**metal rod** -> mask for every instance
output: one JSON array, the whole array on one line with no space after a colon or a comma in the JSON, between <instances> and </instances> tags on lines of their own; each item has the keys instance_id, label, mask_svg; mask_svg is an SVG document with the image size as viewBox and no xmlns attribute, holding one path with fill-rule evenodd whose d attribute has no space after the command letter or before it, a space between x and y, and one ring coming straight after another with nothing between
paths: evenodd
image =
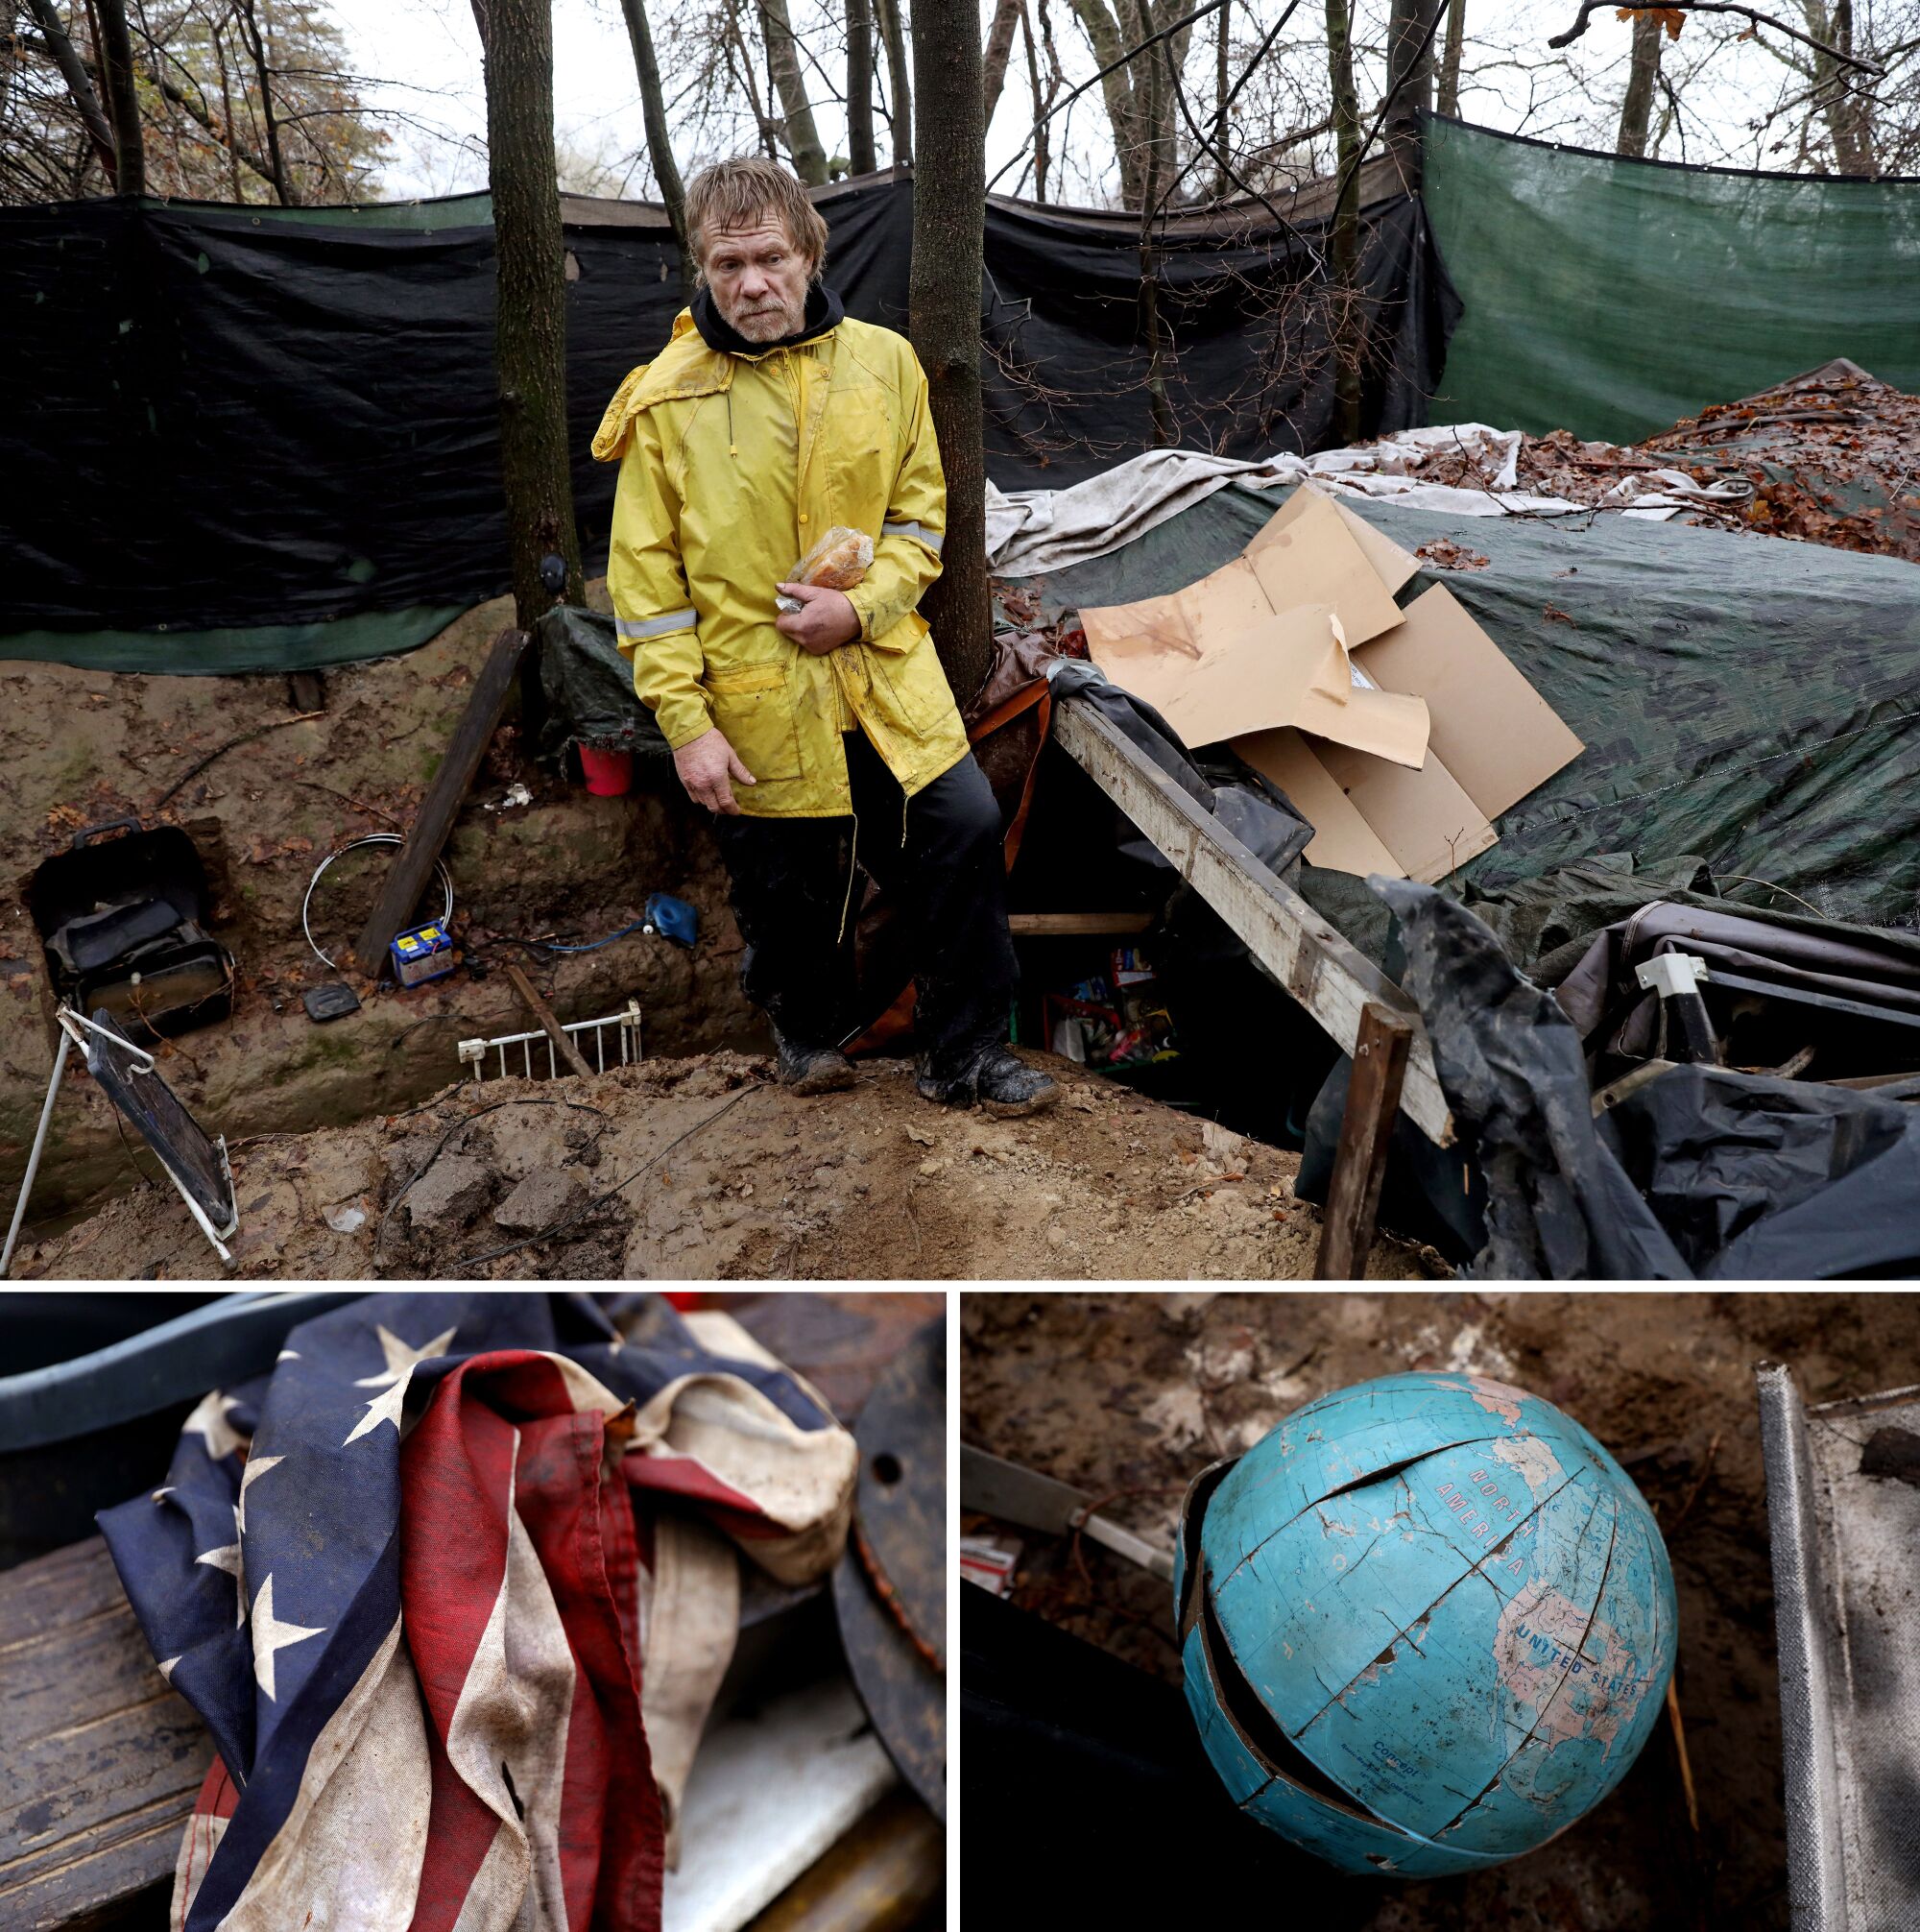
<instances>
[{"instance_id":1,"label":"metal rod","mask_svg":"<svg viewBox=\"0 0 1920 1932\"><path fill-rule=\"evenodd\" d=\"M55 1066L25 1171L20 1192L4 1249L0 1256L0 1280L7 1277L49 1129L51 1118L72 1043L68 1032L62 1026Z\"/></svg>"}]
</instances>

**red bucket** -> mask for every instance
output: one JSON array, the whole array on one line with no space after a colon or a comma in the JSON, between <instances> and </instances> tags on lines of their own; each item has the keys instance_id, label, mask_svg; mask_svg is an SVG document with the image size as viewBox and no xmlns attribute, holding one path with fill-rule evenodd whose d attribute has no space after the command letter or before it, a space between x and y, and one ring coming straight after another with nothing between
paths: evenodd
<instances>
[{"instance_id":1,"label":"red bucket","mask_svg":"<svg viewBox=\"0 0 1920 1932\"><path fill-rule=\"evenodd\" d=\"M586 786L590 794L601 796L618 796L630 792L633 779L633 752L625 750L603 750L582 743L579 748Z\"/></svg>"}]
</instances>

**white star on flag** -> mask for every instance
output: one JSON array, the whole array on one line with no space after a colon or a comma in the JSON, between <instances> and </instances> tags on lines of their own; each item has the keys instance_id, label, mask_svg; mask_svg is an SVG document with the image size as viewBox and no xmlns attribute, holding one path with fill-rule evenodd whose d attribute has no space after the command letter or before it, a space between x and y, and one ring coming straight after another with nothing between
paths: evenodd
<instances>
[{"instance_id":1,"label":"white star on flag","mask_svg":"<svg viewBox=\"0 0 1920 1932\"><path fill-rule=\"evenodd\" d=\"M251 1456L244 1466L236 1509L236 1529L244 1535L245 1526L245 1512L248 1490L256 1479L266 1474L284 1461L284 1457Z\"/></svg>"},{"instance_id":2,"label":"white star on flag","mask_svg":"<svg viewBox=\"0 0 1920 1932\"><path fill-rule=\"evenodd\" d=\"M382 1325L376 1325L376 1334L386 1362L382 1373L356 1381L354 1386L365 1388L385 1388L405 1376L417 1363L445 1354L457 1332L457 1328L450 1328L419 1348L414 1348L395 1336Z\"/></svg>"},{"instance_id":3,"label":"white star on flag","mask_svg":"<svg viewBox=\"0 0 1920 1932\"><path fill-rule=\"evenodd\" d=\"M276 1702L276 1655L278 1651L314 1635L324 1633L325 1627L305 1628L277 1620L273 1606L273 1577L271 1573L263 1582L253 1606L252 1637L256 1681L269 1700Z\"/></svg>"},{"instance_id":4,"label":"white star on flag","mask_svg":"<svg viewBox=\"0 0 1920 1932\"><path fill-rule=\"evenodd\" d=\"M216 1461L242 1446L246 1439L231 1427L227 1418L228 1412L239 1405L217 1389L203 1398L183 1426L182 1436L197 1433L203 1435L209 1459Z\"/></svg>"},{"instance_id":5,"label":"white star on flag","mask_svg":"<svg viewBox=\"0 0 1920 1932\"><path fill-rule=\"evenodd\" d=\"M411 1363L404 1369L393 1387L368 1404L366 1413L341 1446L348 1446L359 1438L372 1433L384 1423L391 1422L398 1434L401 1428L403 1407L413 1369Z\"/></svg>"},{"instance_id":6,"label":"white star on flag","mask_svg":"<svg viewBox=\"0 0 1920 1932\"><path fill-rule=\"evenodd\" d=\"M237 1535L234 1543L199 1554L195 1562L227 1572L234 1578L236 1586L236 1629L245 1620L247 1600L244 1582L242 1550Z\"/></svg>"}]
</instances>

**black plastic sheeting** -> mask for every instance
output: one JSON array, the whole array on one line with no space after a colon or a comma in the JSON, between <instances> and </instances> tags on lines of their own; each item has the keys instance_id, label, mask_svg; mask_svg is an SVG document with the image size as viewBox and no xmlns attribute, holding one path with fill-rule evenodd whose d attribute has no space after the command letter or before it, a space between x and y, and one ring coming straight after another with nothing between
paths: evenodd
<instances>
[{"instance_id":1,"label":"black plastic sheeting","mask_svg":"<svg viewBox=\"0 0 1920 1932\"><path fill-rule=\"evenodd\" d=\"M1181 1691L970 1583L961 1589L961 1728L969 1839L980 1849L970 1880L996 1901L988 1917L1012 1925L1120 1926L1274 1922L1276 1899L1285 1901L1279 1923L1311 1923L1317 1932L1356 1932L1377 1921L1381 1896L1377 1882L1346 1876L1291 1847L1237 1810L1207 1759Z\"/></svg>"},{"instance_id":2,"label":"black plastic sheeting","mask_svg":"<svg viewBox=\"0 0 1920 1932\"><path fill-rule=\"evenodd\" d=\"M9 532L9 569L0 588L0 635L36 629L155 631L295 623L497 595L509 583L492 361L495 265L484 196L407 209L284 210L108 201L0 209L0 337L16 378L0 433L0 526ZM1137 222L994 202L988 209L984 305L990 472L1005 487L1069 483L1154 444ZM1319 447L1332 435L1333 398L1324 334L1321 230L1287 236L1173 234L1158 252L1164 377L1182 440L1239 456ZM588 441L617 382L663 345L681 302L676 256L664 229L583 223L566 228L569 414L577 513L589 569L604 562L615 471L589 457ZM1364 395L1364 434L1421 423L1458 308L1416 198L1401 195L1365 210L1363 280L1381 358ZM877 178L819 200L832 233L828 276L856 318L904 329L911 240L911 181ZM156 634L151 669L195 669L191 639Z\"/></svg>"},{"instance_id":3,"label":"black plastic sheeting","mask_svg":"<svg viewBox=\"0 0 1920 1932\"><path fill-rule=\"evenodd\" d=\"M1463 1151L1486 1176L1486 1243L1467 1271L1486 1279L1802 1279L1908 1272L1920 1265L1920 1110L1856 1091L1698 1066L1677 1066L1650 1079L1595 1121L1582 1038L1555 999L1516 970L1492 931L1467 908L1428 885L1376 879L1369 882L1397 918L1406 961L1403 984L1420 1007Z\"/></svg>"}]
</instances>

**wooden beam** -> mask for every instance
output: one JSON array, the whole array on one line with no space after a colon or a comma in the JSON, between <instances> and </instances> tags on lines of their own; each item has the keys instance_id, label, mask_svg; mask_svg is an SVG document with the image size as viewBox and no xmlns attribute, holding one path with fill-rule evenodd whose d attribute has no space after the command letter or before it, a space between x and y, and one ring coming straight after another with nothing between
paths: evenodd
<instances>
[{"instance_id":1,"label":"wooden beam","mask_svg":"<svg viewBox=\"0 0 1920 1932\"><path fill-rule=\"evenodd\" d=\"M172 1873L193 1801L213 1755L210 1738L192 1708L161 1679L102 1539L96 1537L0 1574L0 1925L29 1927L89 1923Z\"/></svg>"},{"instance_id":2,"label":"wooden beam","mask_svg":"<svg viewBox=\"0 0 1920 1932\"><path fill-rule=\"evenodd\" d=\"M1363 1279L1373 1238L1393 1121L1398 1109L1413 1029L1406 1018L1370 1002L1362 1012L1326 1208L1315 1275L1322 1280Z\"/></svg>"},{"instance_id":3,"label":"wooden beam","mask_svg":"<svg viewBox=\"0 0 1920 1932\"><path fill-rule=\"evenodd\" d=\"M1407 1021L1412 1038L1400 1106L1429 1139L1444 1147L1453 1139L1449 1109L1416 1009L1404 993L1161 768L1091 707L1068 699L1055 707L1053 737L1162 853L1345 1052L1353 1053L1359 1039L1363 1011L1370 1002Z\"/></svg>"},{"instance_id":4,"label":"wooden beam","mask_svg":"<svg viewBox=\"0 0 1920 1932\"><path fill-rule=\"evenodd\" d=\"M415 820L394 860L375 906L355 945L355 957L363 974L376 981L387 968L387 946L408 925L494 729L529 637L525 632L510 628L499 633L485 662Z\"/></svg>"},{"instance_id":5,"label":"wooden beam","mask_svg":"<svg viewBox=\"0 0 1920 1932\"><path fill-rule=\"evenodd\" d=\"M540 995L521 967L510 962L505 969L508 978L547 1036L557 1053L572 1074L590 1078L592 1071L572 1037L564 1029L547 1002Z\"/></svg>"},{"instance_id":6,"label":"wooden beam","mask_svg":"<svg viewBox=\"0 0 1920 1932\"><path fill-rule=\"evenodd\" d=\"M1014 937L1129 935L1144 931L1152 926L1154 915L1149 912L1031 912L1008 914L1010 930Z\"/></svg>"}]
</instances>

